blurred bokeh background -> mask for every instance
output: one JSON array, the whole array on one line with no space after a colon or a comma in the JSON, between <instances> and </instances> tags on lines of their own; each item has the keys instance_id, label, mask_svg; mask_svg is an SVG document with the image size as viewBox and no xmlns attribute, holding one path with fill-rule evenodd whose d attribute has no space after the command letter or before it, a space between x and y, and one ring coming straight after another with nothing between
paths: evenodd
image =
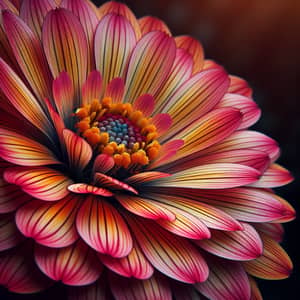
<instances>
[{"instance_id":1,"label":"blurred bokeh background","mask_svg":"<svg viewBox=\"0 0 300 300\"><path fill-rule=\"evenodd\" d=\"M300 176L300 119L300 72L300 0L151 0L124 0L138 17L149 15L155 16L165 21L174 35L188 34L200 40L204 47L207 58L213 59L225 67L228 72L245 78L250 84L254 91L254 98L261 108L263 113L261 119L253 128L270 136L278 141L283 151L279 161L292 172L296 179L293 183L285 187L277 189L277 193L287 199L300 213L300 208L298 196L298 184ZM259 281L259 285L265 300L295 300L300 299L300 242L300 219L285 225L286 233L283 245L293 260L296 269L290 278L282 281ZM0 288L0 300L15 299L23 300L46 299L57 299L56 293L60 291L59 285L40 295L33 295L23 296L8 294ZM65 299L66 295L60 293L59 299ZM94 1L98 6L106 1Z\"/></svg>"}]
</instances>

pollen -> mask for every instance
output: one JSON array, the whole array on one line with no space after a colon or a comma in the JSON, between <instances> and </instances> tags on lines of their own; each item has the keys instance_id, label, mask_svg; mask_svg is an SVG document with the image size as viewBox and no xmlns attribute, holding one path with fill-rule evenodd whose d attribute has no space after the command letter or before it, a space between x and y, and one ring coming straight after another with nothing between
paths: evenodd
<instances>
[{"instance_id":1,"label":"pollen","mask_svg":"<svg viewBox=\"0 0 300 300\"><path fill-rule=\"evenodd\" d=\"M76 127L79 135L86 139L96 153L104 153L113 157L117 167L122 167L126 169L131 168L136 168L147 165L151 161L155 159L159 153L160 145L157 140L158 134L155 125L151 123L151 118L146 118L141 110L134 110L130 103L113 103L112 98L106 97L101 100L95 99L90 104L86 104L75 111L75 115L77 119Z\"/></svg>"}]
</instances>

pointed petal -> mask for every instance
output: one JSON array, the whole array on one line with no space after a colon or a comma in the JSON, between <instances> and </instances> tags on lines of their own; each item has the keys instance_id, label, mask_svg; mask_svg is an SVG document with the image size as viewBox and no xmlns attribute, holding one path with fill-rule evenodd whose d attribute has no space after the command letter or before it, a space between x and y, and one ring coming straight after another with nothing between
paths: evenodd
<instances>
[{"instance_id":1,"label":"pointed petal","mask_svg":"<svg viewBox=\"0 0 300 300\"><path fill-rule=\"evenodd\" d=\"M136 215L138 215L142 217L156 220L161 219L169 220L170 221L174 221L175 219L175 214L174 214L163 206L158 203L158 202L150 200L151 199L144 199L139 197L127 195L118 194L114 196L116 197L116 198L121 204L121 205L129 211Z\"/></svg>"},{"instance_id":2,"label":"pointed petal","mask_svg":"<svg viewBox=\"0 0 300 300\"><path fill-rule=\"evenodd\" d=\"M102 88L102 79L101 75L98 71L94 70L89 74L89 75L86 81L83 85L82 90L82 100L83 104L91 104L94 99L100 99L101 92Z\"/></svg>"},{"instance_id":3,"label":"pointed petal","mask_svg":"<svg viewBox=\"0 0 300 300\"><path fill-rule=\"evenodd\" d=\"M123 257L129 254L132 248L132 238L127 226L123 219L116 209L105 201L99 198L89 197L84 203L80 209L79 214L78 212L76 223L78 232L84 241L98 252L115 257Z\"/></svg>"},{"instance_id":4,"label":"pointed petal","mask_svg":"<svg viewBox=\"0 0 300 300\"><path fill-rule=\"evenodd\" d=\"M183 49L187 51L192 55L194 64L193 71L193 73L199 72L202 68L204 63L204 51L202 45L195 39L189 36L179 36L175 38L176 44L177 47Z\"/></svg>"},{"instance_id":5,"label":"pointed petal","mask_svg":"<svg viewBox=\"0 0 300 300\"><path fill-rule=\"evenodd\" d=\"M18 209L16 216L16 223L20 231L27 237L33 238L38 243L50 247L65 247L70 245L78 239L78 236L75 225L75 219L81 200L79 197L71 194L60 201L54 203L46 203L43 201L32 201Z\"/></svg>"},{"instance_id":6,"label":"pointed petal","mask_svg":"<svg viewBox=\"0 0 300 300\"><path fill-rule=\"evenodd\" d=\"M69 11L63 8L57 8L57 9L50 11L45 19L43 26L42 38L45 52L47 59L54 77L57 77L62 71L66 71L70 76L74 85L75 90L75 94L77 97L75 105L76 107L80 106L79 92L82 85L85 81L87 76L89 63L88 46L87 39L81 24L76 16L75 16Z\"/></svg>"},{"instance_id":7,"label":"pointed petal","mask_svg":"<svg viewBox=\"0 0 300 300\"><path fill-rule=\"evenodd\" d=\"M23 0L21 5L20 12L20 16L28 25L35 34L41 39L42 29L43 22L48 12L56 7L56 4L54 0Z\"/></svg>"},{"instance_id":8,"label":"pointed petal","mask_svg":"<svg viewBox=\"0 0 300 300\"><path fill-rule=\"evenodd\" d=\"M166 79L170 71L174 61L176 53L176 47L173 39L164 33L158 31L154 32L150 32L141 38L132 52L126 74L126 88L127 92L125 97L127 101L131 102L139 96L146 93L153 95L158 91L160 87Z\"/></svg>"},{"instance_id":9,"label":"pointed petal","mask_svg":"<svg viewBox=\"0 0 300 300\"><path fill-rule=\"evenodd\" d=\"M250 299L250 286L249 282L248 277L242 266L238 263L214 258L215 257L207 257L210 271L208 279L202 283L197 283L195 286L198 291L210 299L215 300L221 300L228 299L233 300Z\"/></svg>"},{"instance_id":10,"label":"pointed petal","mask_svg":"<svg viewBox=\"0 0 300 300\"><path fill-rule=\"evenodd\" d=\"M149 94L145 94L140 96L134 101L133 105L133 109L135 110L139 110L147 117L149 117L152 113L154 109L155 105L155 100L153 96Z\"/></svg>"},{"instance_id":11,"label":"pointed petal","mask_svg":"<svg viewBox=\"0 0 300 300\"><path fill-rule=\"evenodd\" d=\"M61 164L55 157L53 153L47 148L39 143L35 141L25 137L24 135L20 135L12 131L7 130L0 128L0 156L4 159L10 162L18 165L27 166L38 166L52 164Z\"/></svg>"},{"instance_id":12,"label":"pointed petal","mask_svg":"<svg viewBox=\"0 0 300 300\"><path fill-rule=\"evenodd\" d=\"M220 67L219 66L216 62L210 59L205 59L204 61L203 70L211 69L216 68Z\"/></svg>"},{"instance_id":13,"label":"pointed petal","mask_svg":"<svg viewBox=\"0 0 300 300\"><path fill-rule=\"evenodd\" d=\"M152 276L154 270L150 263L147 260L136 242L134 242L132 249L128 256L120 258L114 258L108 255L99 255L103 264L112 271L125 277L133 277L139 279L147 279Z\"/></svg>"},{"instance_id":14,"label":"pointed petal","mask_svg":"<svg viewBox=\"0 0 300 300\"><path fill-rule=\"evenodd\" d=\"M106 154L99 154L95 159L93 166L93 173L98 172L98 173L102 173L104 174L111 170L114 166L114 159L110 156Z\"/></svg>"},{"instance_id":15,"label":"pointed petal","mask_svg":"<svg viewBox=\"0 0 300 300\"><path fill-rule=\"evenodd\" d=\"M103 188L99 188L94 186L83 183L75 183L77 184L72 184L68 186L68 190L71 192L79 194L91 194L106 197L111 197L113 194L108 190Z\"/></svg>"},{"instance_id":16,"label":"pointed petal","mask_svg":"<svg viewBox=\"0 0 300 300\"><path fill-rule=\"evenodd\" d=\"M233 93L241 95L248 97L251 97L252 95L252 90L249 86L247 82L243 79L239 77L230 75L230 85L228 91L229 93Z\"/></svg>"},{"instance_id":17,"label":"pointed petal","mask_svg":"<svg viewBox=\"0 0 300 300\"><path fill-rule=\"evenodd\" d=\"M255 229L260 233L262 233L266 235L272 239L279 243L282 242L283 237L284 233L284 229L282 224L278 223L257 223L259 224L254 224Z\"/></svg>"},{"instance_id":18,"label":"pointed petal","mask_svg":"<svg viewBox=\"0 0 300 300\"><path fill-rule=\"evenodd\" d=\"M68 247L58 249L45 247L37 244L35 251L35 260L42 272L55 281L61 281L65 284L75 286L87 285L96 281L99 277L102 270L102 267L94 251L89 248L85 243L79 241Z\"/></svg>"},{"instance_id":19,"label":"pointed petal","mask_svg":"<svg viewBox=\"0 0 300 300\"><path fill-rule=\"evenodd\" d=\"M263 242L264 246L264 250L262 256L254 260L248 262L244 262L243 264L247 272L252 275L259 278L276 280L281 279L287 278L291 273L293 266L291 261L287 254L278 243L273 240L265 235L261 235Z\"/></svg>"},{"instance_id":20,"label":"pointed petal","mask_svg":"<svg viewBox=\"0 0 300 300\"><path fill-rule=\"evenodd\" d=\"M255 169L243 165L227 163L220 163L218 164L211 164L203 165L195 167L176 173L171 176L163 178L159 180L149 183L151 186L168 187L195 188L196 189L216 189L229 188L241 186L257 181L261 173Z\"/></svg>"},{"instance_id":21,"label":"pointed petal","mask_svg":"<svg viewBox=\"0 0 300 300\"><path fill-rule=\"evenodd\" d=\"M86 167L90 160L92 156L92 151L91 147L84 139L77 135L73 132L67 129L63 129L63 134L65 141L66 148L68 155L70 167L77 171L75 172L80 172Z\"/></svg>"},{"instance_id":22,"label":"pointed petal","mask_svg":"<svg viewBox=\"0 0 300 300\"><path fill-rule=\"evenodd\" d=\"M142 185L150 181L156 180L166 177L171 176L171 174L161 172L153 171L149 171L151 172L146 172L138 173L129 177L125 180L128 184L135 185Z\"/></svg>"},{"instance_id":23,"label":"pointed petal","mask_svg":"<svg viewBox=\"0 0 300 300\"><path fill-rule=\"evenodd\" d=\"M174 235L168 232L152 221L141 219L137 217L133 218L128 216L127 220L142 250L149 261L155 268L169 277L183 282L190 283L202 282L206 280L208 275L208 268L206 262L200 254L187 240Z\"/></svg>"},{"instance_id":24,"label":"pointed petal","mask_svg":"<svg viewBox=\"0 0 300 300\"><path fill-rule=\"evenodd\" d=\"M167 132L171 126L173 122L171 117L170 115L166 113L161 113L163 114L158 114L154 116L152 120L152 124L156 127L158 135L160 136Z\"/></svg>"},{"instance_id":25,"label":"pointed petal","mask_svg":"<svg viewBox=\"0 0 300 300\"><path fill-rule=\"evenodd\" d=\"M168 27L164 22L159 19L155 17L150 16L146 16L139 19L138 22L140 26L142 34L143 35L147 34L148 32L155 31L161 31L169 35L170 36L172 35L169 28Z\"/></svg>"},{"instance_id":26,"label":"pointed petal","mask_svg":"<svg viewBox=\"0 0 300 300\"><path fill-rule=\"evenodd\" d=\"M104 96L106 97L110 97L112 99L112 103L114 103L123 102L123 98L125 90L125 86L124 81L122 78L117 77L117 78L112 79L108 84L106 88Z\"/></svg>"},{"instance_id":27,"label":"pointed petal","mask_svg":"<svg viewBox=\"0 0 300 300\"><path fill-rule=\"evenodd\" d=\"M240 231L230 232L212 230L212 234L211 238L207 240L203 240L195 241L195 243L205 250L215 255L226 258L226 259L243 261L255 259L261 255L263 251L263 245L259 235L253 227L247 223L243 223L244 229Z\"/></svg>"},{"instance_id":28,"label":"pointed petal","mask_svg":"<svg viewBox=\"0 0 300 300\"><path fill-rule=\"evenodd\" d=\"M21 235L16 226L14 218L14 214L9 214L5 215L1 215L0 224L0 251L3 251L14 247L24 240L24 237Z\"/></svg>"},{"instance_id":29,"label":"pointed petal","mask_svg":"<svg viewBox=\"0 0 300 300\"><path fill-rule=\"evenodd\" d=\"M16 7L12 2L13 1L7 0L1 0L0 3L0 9L3 10L9 10L13 12L14 14L18 14L18 11Z\"/></svg>"},{"instance_id":30,"label":"pointed petal","mask_svg":"<svg viewBox=\"0 0 300 300\"><path fill-rule=\"evenodd\" d=\"M263 300L262 296L257 285L255 281L252 277L249 276L249 280L251 289L251 299L249 300Z\"/></svg>"},{"instance_id":31,"label":"pointed petal","mask_svg":"<svg viewBox=\"0 0 300 300\"><path fill-rule=\"evenodd\" d=\"M14 54L21 69L37 98L42 100L46 97L50 97L51 93L51 88L52 77L39 39L31 30L25 22L9 11L5 11L3 14L3 22L7 37L9 41Z\"/></svg>"},{"instance_id":32,"label":"pointed petal","mask_svg":"<svg viewBox=\"0 0 300 300\"><path fill-rule=\"evenodd\" d=\"M172 296L170 288L167 279L157 273L150 278L145 280L128 279L111 273L109 278L110 282L110 286L113 294L116 300L123 300L132 299L147 300L151 299L160 300L171 300Z\"/></svg>"},{"instance_id":33,"label":"pointed petal","mask_svg":"<svg viewBox=\"0 0 300 300\"><path fill-rule=\"evenodd\" d=\"M68 178L61 173L55 170L49 168L43 167L32 168L26 167L13 167L7 169L4 174L4 179L8 182L20 186L24 192L38 199L49 201L54 201L59 200L65 197L69 193L66 187L73 182Z\"/></svg>"},{"instance_id":34,"label":"pointed petal","mask_svg":"<svg viewBox=\"0 0 300 300\"><path fill-rule=\"evenodd\" d=\"M7 252L2 252L0 255L0 284L7 288L10 291L17 293L23 294L36 293L42 291L50 286L51 282L37 267L32 256L32 249L28 249L27 246L22 244L21 246L11 251Z\"/></svg>"},{"instance_id":35,"label":"pointed petal","mask_svg":"<svg viewBox=\"0 0 300 300\"><path fill-rule=\"evenodd\" d=\"M103 83L105 87L114 77L122 77L130 54L136 43L136 37L133 28L126 18L120 15L114 14L108 14L102 18L98 25L95 33L94 46L96 68L99 70L103 77Z\"/></svg>"},{"instance_id":36,"label":"pointed petal","mask_svg":"<svg viewBox=\"0 0 300 300\"><path fill-rule=\"evenodd\" d=\"M251 186L255 187L266 188L272 188L282 186L287 184L293 181L293 178L289 171L281 166L277 164L272 164L264 173L260 178L259 180L251 184Z\"/></svg>"},{"instance_id":37,"label":"pointed petal","mask_svg":"<svg viewBox=\"0 0 300 300\"><path fill-rule=\"evenodd\" d=\"M0 58L0 88L7 98L13 107L14 107L29 121L40 130L47 135L51 137L52 131L52 125L49 120L42 108L38 102L29 90L13 70Z\"/></svg>"}]
</instances>

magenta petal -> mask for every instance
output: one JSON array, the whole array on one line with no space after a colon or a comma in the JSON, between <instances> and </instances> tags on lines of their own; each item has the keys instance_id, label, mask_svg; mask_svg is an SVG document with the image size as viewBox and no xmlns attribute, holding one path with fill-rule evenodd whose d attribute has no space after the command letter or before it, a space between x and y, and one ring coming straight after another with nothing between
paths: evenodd
<instances>
[{"instance_id":1,"label":"magenta petal","mask_svg":"<svg viewBox=\"0 0 300 300\"><path fill-rule=\"evenodd\" d=\"M125 86L124 81L122 78L117 77L117 78L112 79L108 84L106 88L104 96L106 97L110 97L112 99L112 103L114 103L123 102L123 98L125 90Z\"/></svg>"},{"instance_id":2,"label":"magenta petal","mask_svg":"<svg viewBox=\"0 0 300 300\"><path fill-rule=\"evenodd\" d=\"M106 154L99 154L95 159L93 167L93 172L104 173L106 173L114 167L114 159L110 156Z\"/></svg>"},{"instance_id":3,"label":"magenta petal","mask_svg":"<svg viewBox=\"0 0 300 300\"><path fill-rule=\"evenodd\" d=\"M102 87L102 79L101 75L98 71L94 70L89 75L85 83L83 84L82 89L82 100L83 104L91 104L94 99L100 99Z\"/></svg>"},{"instance_id":4,"label":"magenta petal","mask_svg":"<svg viewBox=\"0 0 300 300\"><path fill-rule=\"evenodd\" d=\"M133 109L135 110L139 110L147 117L151 115L154 109L155 105L155 100L153 96L149 94L145 94L140 96L134 101L133 105Z\"/></svg>"},{"instance_id":5,"label":"magenta petal","mask_svg":"<svg viewBox=\"0 0 300 300\"><path fill-rule=\"evenodd\" d=\"M106 197L110 197L114 194L108 190L104 188L94 186L83 183L75 183L77 184L72 184L68 186L68 190L71 192L78 194L91 194Z\"/></svg>"}]
</instances>

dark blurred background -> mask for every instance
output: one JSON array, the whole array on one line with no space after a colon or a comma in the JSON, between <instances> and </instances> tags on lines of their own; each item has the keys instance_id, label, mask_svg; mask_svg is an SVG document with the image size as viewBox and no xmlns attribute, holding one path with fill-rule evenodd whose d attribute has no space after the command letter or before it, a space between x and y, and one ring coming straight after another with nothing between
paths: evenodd
<instances>
[{"instance_id":1,"label":"dark blurred background","mask_svg":"<svg viewBox=\"0 0 300 300\"><path fill-rule=\"evenodd\" d=\"M282 152L279 162L291 171L296 180L286 187L277 189L277 193L286 199L300 212L300 207L297 195L298 179L300 175L300 161L298 157L300 141L300 109L298 103L300 99L300 0L171 0L127 0L122 2L128 4L138 17L149 15L155 16L165 21L174 35L188 34L200 40L204 46L206 57L213 59L225 67L228 72L245 78L250 84L254 91L254 98L262 109L262 118L253 128L270 136L279 142ZM300 299L300 242L300 219L285 225L286 233L283 245L293 260L295 269L290 278L282 281L259 281L259 285L265 300L295 300ZM53 299L60 288L56 287L39 296L18 296L6 295L4 299ZM94 1L98 6L106 1ZM61 299L65 299L65 295L61 294Z\"/></svg>"}]
</instances>

